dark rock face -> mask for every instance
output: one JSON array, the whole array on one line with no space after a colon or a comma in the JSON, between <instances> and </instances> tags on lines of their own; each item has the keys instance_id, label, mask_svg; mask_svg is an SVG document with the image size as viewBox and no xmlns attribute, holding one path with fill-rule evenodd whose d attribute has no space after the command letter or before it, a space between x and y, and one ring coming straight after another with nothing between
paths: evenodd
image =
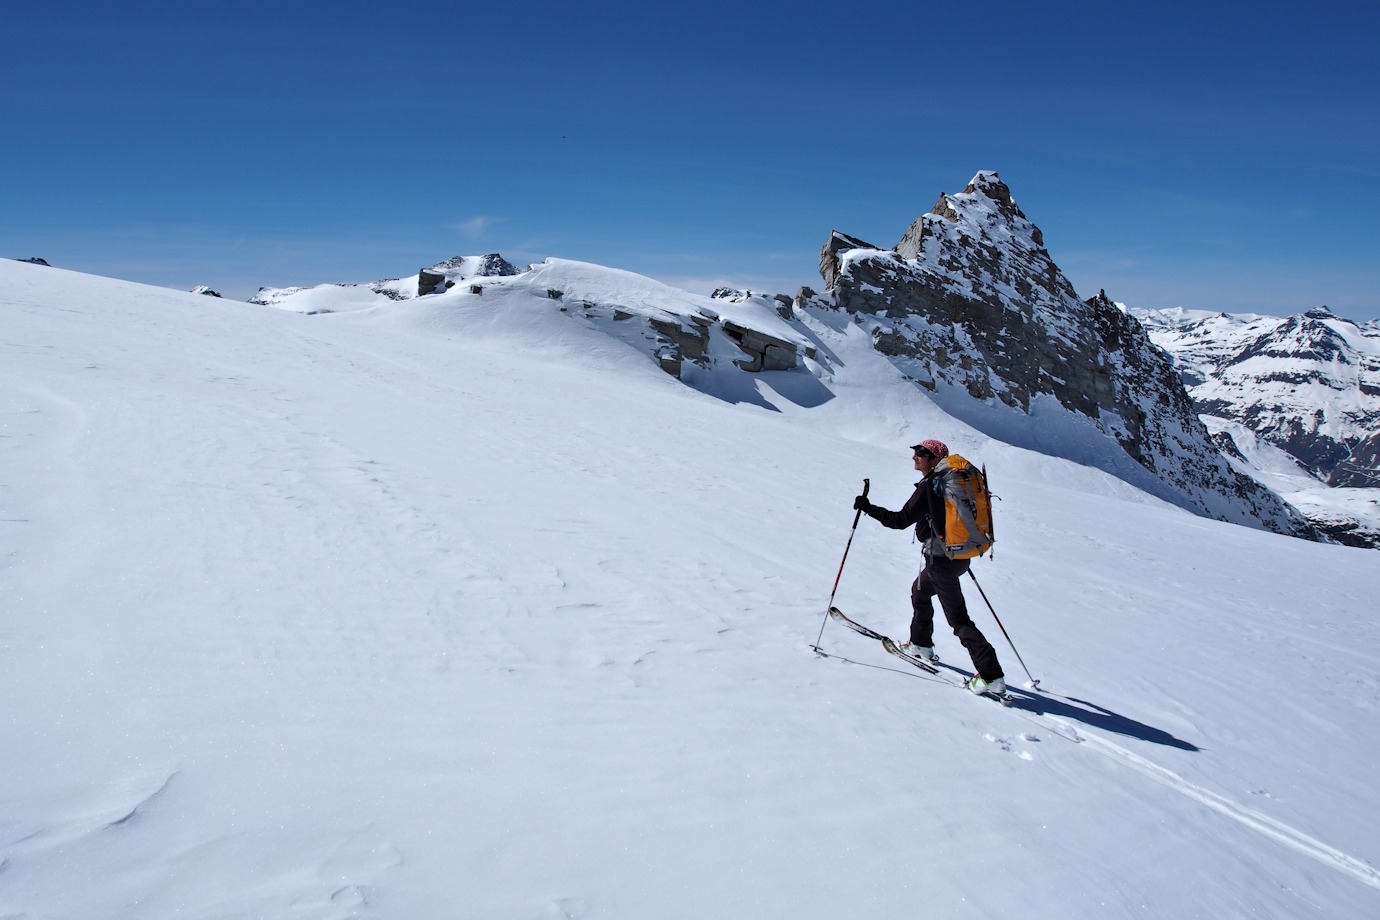
<instances>
[{"instance_id":1,"label":"dark rock face","mask_svg":"<svg viewBox=\"0 0 1380 920\"><path fill-rule=\"evenodd\" d=\"M524 270L512 264L497 253L493 253L476 257L457 256L432 266L431 271L440 273L449 277L459 275L466 277L502 277L522 274Z\"/></svg>"},{"instance_id":2,"label":"dark rock face","mask_svg":"<svg viewBox=\"0 0 1380 920\"><path fill-rule=\"evenodd\" d=\"M708 361L710 319L691 315L689 324L671 319L651 318L648 323L657 335L657 348L656 359L663 370L677 378L681 376L683 364L687 361L700 365Z\"/></svg>"},{"instance_id":3,"label":"dark rock face","mask_svg":"<svg viewBox=\"0 0 1380 920\"><path fill-rule=\"evenodd\" d=\"M1336 487L1371 488L1380 488L1380 433L1354 443L1347 455L1334 466L1327 480L1329 485Z\"/></svg>"},{"instance_id":4,"label":"dark rock face","mask_svg":"<svg viewBox=\"0 0 1380 920\"><path fill-rule=\"evenodd\" d=\"M836 230L820 252L821 275L836 305L873 332L874 344L919 385L945 397L945 407L980 429L991 415L977 407L1003 405L1025 415L1032 443L1041 436L1034 415L1039 403L1052 399L1066 412L1090 422L1158 483L1161 496L1206 515L1299 535L1315 535L1305 521L1275 494L1232 469L1212 443L1167 354L1150 343L1141 325L1103 294L1082 302L1043 246L1043 236L1018 207L1010 191L994 172L980 172L960 194L942 196L931 212L916 219L893 250L881 250Z\"/></svg>"},{"instance_id":5,"label":"dark rock face","mask_svg":"<svg viewBox=\"0 0 1380 920\"><path fill-rule=\"evenodd\" d=\"M45 259L35 257L19 260L17 261L38 265L52 267Z\"/></svg>"},{"instance_id":6,"label":"dark rock face","mask_svg":"<svg viewBox=\"0 0 1380 920\"><path fill-rule=\"evenodd\" d=\"M713 336L719 332L742 353L743 357L731 360L734 367L752 373L796 370L800 365L798 344L766 332L713 314L667 312L660 316L646 313L645 309L625 308L616 304L598 304L585 301L581 304L583 316L597 320L604 315L610 315L615 324L627 324L619 333L627 342L637 342L638 335L635 331L642 322L652 332L649 343L659 364L668 373L681 379L686 362L708 370L714 363L711 346ZM741 299L752 296L746 292L735 292L732 296ZM814 349L808 346L803 350L807 356L813 357Z\"/></svg>"},{"instance_id":7,"label":"dark rock face","mask_svg":"<svg viewBox=\"0 0 1380 920\"><path fill-rule=\"evenodd\" d=\"M1380 536L1363 528L1356 520L1348 518L1331 519L1320 516L1311 520L1314 525L1331 540L1337 543L1358 548L1380 549Z\"/></svg>"},{"instance_id":8,"label":"dark rock face","mask_svg":"<svg viewBox=\"0 0 1380 920\"><path fill-rule=\"evenodd\" d=\"M778 370L794 370L798 364L796 344L730 321L723 321L724 333L749 357L746 361L741 359L734 362L738 367L751 372Z\"/></svg>"},{"instance_id":9,"label":"dark rock face","mask_svg":"<svg viewBox=\"0 0 1380 920\"><path fill-rule=\"evenodd\" d=\"M440 290L445 290L448 286L446 277L443 273L421 268L418 278L418 289L417 293L419 297L428 295Z\"/></svg>"},{"instance_id":10,"label":"dark rock face","mask_svg":"<svg viewBox=\"0 0 1380 920\"><path fill-rule=\"evenodd\" d=\"M833 231L828 241L822 249L819 260L820 273L825 283L826 288L832 290L839 280L840 274L839 254L855 250L873 250L877 248L857 238L849 236L838 231Z\"/></svg>"},{"instance_id":11,"label":"dark rock face","mask_svg":"<svg viewBox=\"0 0 1380 920\"><path fill-rule=\"evenodd\" d=\"M221 298L223 296L218 292L205 285L199 285L190 292L194 293L217 298Z\"/></svg>"}]
</instances>

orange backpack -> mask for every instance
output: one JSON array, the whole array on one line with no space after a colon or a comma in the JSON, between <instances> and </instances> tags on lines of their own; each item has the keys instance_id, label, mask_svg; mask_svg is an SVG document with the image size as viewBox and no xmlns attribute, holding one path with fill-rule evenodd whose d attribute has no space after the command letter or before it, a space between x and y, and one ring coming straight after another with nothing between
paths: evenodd
<instances>
[{"instance_id":1,"label":"orange backpack","mask_svg":"<svg viewBox=\"0 0 1380 920\"><path fill-rule=\"evenodd\" d=\"M990 549L994 541L991 502L985 470L974 467L967 459L951 453L947 458L949 472L944 481L943 495L945 507L945 553L949 559L969 559L980 556Z\"/></svg>"}]
</instances>

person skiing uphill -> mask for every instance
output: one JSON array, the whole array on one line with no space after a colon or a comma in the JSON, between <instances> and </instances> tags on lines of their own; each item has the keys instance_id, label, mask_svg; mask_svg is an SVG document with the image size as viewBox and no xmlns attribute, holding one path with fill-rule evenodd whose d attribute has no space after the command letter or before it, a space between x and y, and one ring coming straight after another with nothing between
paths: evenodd
<instances>
[{"instance_id":1,"label":"person skiing uphill","mask_svg":"<svg viewBox=\"0 0 1380 920\"><path fill-rule=\"evenodd\" d=\"M923 548L923 566L911 589L912 615L909 642L900 645L903 650L926 661L938 660L933 649L934 612L932 599L937 596L949 625L970 656L977 674L968 681L968 688L975 693L989 692L1001 697L1006 691L1004 673L993 647L969 616L959 579L970 567L970 559L950 559L945 552L944 479L952 474L946 460L950 452L943 442L931 439L912 446L914 467L924 475L912 495L899 511L891 511L874 504L861 494L855 499L854 507L891 529L902 529L913 525Z\"/></svg>"}]
</instances>

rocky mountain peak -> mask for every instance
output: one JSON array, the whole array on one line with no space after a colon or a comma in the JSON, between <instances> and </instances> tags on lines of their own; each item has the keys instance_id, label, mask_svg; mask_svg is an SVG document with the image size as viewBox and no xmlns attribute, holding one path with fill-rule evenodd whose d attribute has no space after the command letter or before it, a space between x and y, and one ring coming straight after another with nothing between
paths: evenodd
<instances>
[{"instance_id":1,"label":"rocky mountain peak","mask_svg":"<svg viewBox=\"0 0 1380 920\"><path fill-rule=\"evenodd\" d=\"M1117 304L1106 294L1105 289L1100 289L1098 293L1095 297L1089 299L1087 303L1096 310L1114 310L1119 309Z\"/></svg>"},{"instance_id":2,"label":"rocky mountain peak","mask_svg":"<svg viewBox=\"0 0 1380 920\"><path fill-rule=\"evenodd\" d=\"M456 256L431 266L430 271L457 278L480 277L502 277L520 275L524 270L509 262L498 253L491 253L480 256Z\"/></svg>"},{"instance_id":3,"label":"rocky mountain peak","mask_svg":"<svg viewBox=\"0 0 1380 920\"><path fill-rule=\"evenodd\" d=\"M860 239L835 230L831 232L830 238L822 248L819 259L819 270L827 288L833 288L843 267L839 259L840 254L850 252L864 250L877 250L875 246Z\"/></svg>"},{"instance_id":4,"label":"rocky mountain peak","mask_svg":"<svg viewBox=\"0 0 1380 920\"><path fill-rule=\"evenodd\" d=\"M456 256L419 270L418 274L408 278L392 278L361 284L323 284L311 286L282 288L262 287L248 302L307 313L332 312L348 301L354 309L375 298L380 302L405 300L448 289L465 280L480 277L509 277L523 274L526 270L513 265L496 252L480 256ZM343 300L335 296L337 288L350 291L360 296Z\"/></svg>"},{"instance_id":5,"label":"rocky mountain peak","mask_svg":"<svg viewBox=\"0 0 1380 920\"><path fill-rule=\"evenodd\" d=\"M935 268L982 280L990 279L997 288L1019 279L1054 277L1047 267L1053 264L1044 248L1043 234L1018 207L1008 186L993 171L982 171L958 194L943 194L931 211L914 221L893 250L902 258L930 262ZM1074 296L1071 286L1057 296Z\"/></svg>"},{"instance_id":6,"label":"rocky mountain peak","mask_svg":"<svg viewBox=\"0 0 1380 920\"><path fill-rule=\"evenodd\" d=\"M933 208L914 223L897 246L896 251L906 258L915 258L924 248L923 241L928 237L939 237L951 231L977 239L1012 238L1027 238L1031 249L1043 248L1043 234L1026 216L1017 204L1009 188L994 171L985 170L977 173L961 193L954 194L942 193Z\"/></svg>"},{"instance_id":7,"label":"rocky mountain peak","mask_svg":"<svg viewBox=\"0 0 1380 920\"><path fill-rule=\"evenodd\" d=\"M1315 532L1275 494L1231 468L1200 421L1168 355L1150 343L1143 328L1104 293L1081 301L1044 246L1043 236L1017 205L1009 187L992 171L981 171L960 193L943 195L934 209L914 222L893 250L879 250L836 230L820 252L821 274L834 303L872 333L875 346L951 413L1006 440L1095 463L1167 499L1207 515L1301 535ZM1086 425L1108 440L1110 453L1046 432L1053 406L1067 415L1056 427ZM1137 472L1123 465L1116 456L1133 461Z\"/></svg>"},{"instance_id":8,"label":"rocky mountain peak","mask_svg":"<svg viewBox=\"0 0 1380 920\"><path fill-rule=\"evenodd\" d=\"M1017 215L1024 217L1015 203L1009 187L1003 182L995 171L984 170L978 172L961 193L965 195L981 194L989 199L1014 211Z\"/></svg>"}]
</instances>

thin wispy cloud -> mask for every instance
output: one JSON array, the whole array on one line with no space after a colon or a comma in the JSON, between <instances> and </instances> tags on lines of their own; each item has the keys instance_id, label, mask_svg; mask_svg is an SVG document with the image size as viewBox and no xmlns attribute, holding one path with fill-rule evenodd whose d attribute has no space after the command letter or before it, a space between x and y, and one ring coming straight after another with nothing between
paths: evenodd
<instances>
[{"instance_id":1,"label":"thin wispy cloud","mask_svg":"<svg viewBox=\"0 0 1380 920\"><path fill-rule=\"evenodd\" d=\"M480 215L468 218L461 221L455 225L455 229L465 238L472 241L480 239L486 234L495 222L493 217Z\"/></svg>"}]
</instances>

